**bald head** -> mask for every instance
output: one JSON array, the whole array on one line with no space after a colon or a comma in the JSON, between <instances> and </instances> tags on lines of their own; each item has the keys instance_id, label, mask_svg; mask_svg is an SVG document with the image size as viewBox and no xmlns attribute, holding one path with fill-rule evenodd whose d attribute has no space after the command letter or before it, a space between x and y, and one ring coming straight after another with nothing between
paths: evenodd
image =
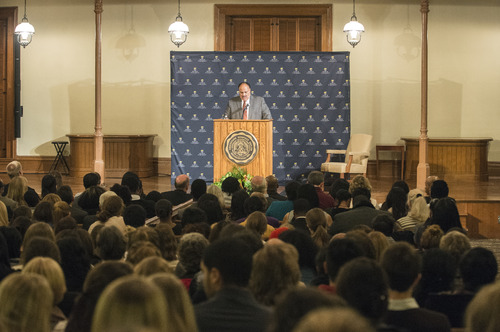
<instances>
[{"instance_id":1,"label":"bald head","mask_svg":"<svg viewBox=\"0 0 500 332\"><path fill-rule=\"evenodd\" d=\"M433 182L439 179L437 176L428 176L425 182L425 192L429 197L430 195L430 193Z\"/></svg>"},{"instance_id":2,"label":"bald head","mask_svg":"<svg viewBox=\"0 0 500 332\"><path fill-rule=\"evenodd\" d=\"M179 190L183 190L187 192L187 191L189 187L189 182L190 180L188 176L184 174L180 174L182 175L177 176L175 180L175 188Z\"/></svg>"},{"instance_id":3,"label":"bald head","mask_svg":"<svg viewBox=\"0 0 500 332\"><path fill-rule=\"evenodd\" d=\"M267 193L267 183L264 177L260 176L254 176L251 180L252 191L255 192L259 192L264 194Z\"/></svg>"}]
</instances>

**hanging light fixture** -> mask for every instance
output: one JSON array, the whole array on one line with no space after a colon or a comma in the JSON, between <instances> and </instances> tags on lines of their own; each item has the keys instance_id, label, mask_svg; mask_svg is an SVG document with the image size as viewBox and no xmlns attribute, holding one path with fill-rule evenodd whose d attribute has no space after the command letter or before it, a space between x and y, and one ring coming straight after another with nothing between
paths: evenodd
<instances>
[{"instance_id":1,"label":"hanging light fixture","mask_svg":"<svg viewBox=\"0 0 500 332\"><path fill-rule=\"evenodd\" d=\"M15 27L15 34L17 35L18 43L23 46L23 48L27 46L31 42L32 38L32 35L35 34L35 30L33 26L28 21L28 20L26 12L26 0L25 0L24 7L24 16L21 23Z\"/></svg>"},{"instance_id":2,"label":"hanging light fixture","mask_svg":"<svg viewBox=\"0 0 500 332\"><path fill-rule=\"evenodd\" d=\"M364 32L364 26L360 23L357 20L357 18L355 12L355 0L353 0L353 14L351 18L351 21L347 23L344 27L343 31L346 32L347 40L352 46L353 48L360 42L361 38L361 33Z\"/></svg>"},{"instance_id":3,"label":"hanging light fixture","mask_svg":"<svg viewBox=\"0 0 500 332\"><path fill-rule=\"evenodd\" d=\"M168 33L169 31L171 41L178 47L184 43L187 39L187 36L189 32L189 28L186 24L182 22L182 17L180 13L180 0L178 0L178 14L176 18L176 21L169 26Z\"/></svg>"}]
</instances>

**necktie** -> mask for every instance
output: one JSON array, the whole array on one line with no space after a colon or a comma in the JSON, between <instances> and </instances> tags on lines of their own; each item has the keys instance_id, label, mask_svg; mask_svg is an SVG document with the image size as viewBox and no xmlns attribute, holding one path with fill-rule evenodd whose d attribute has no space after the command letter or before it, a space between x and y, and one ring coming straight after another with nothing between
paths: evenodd
<instances>
[{"instance_id":1,"label":"necktie","mask_svg":"<svg viewBox=\"0 0 500 332\"><path fill-rule=\"evenodd\" d=\"M243 106L243 120L247 120L247 106L246 101L244 101Z\"/></svg>"}]
</instances>

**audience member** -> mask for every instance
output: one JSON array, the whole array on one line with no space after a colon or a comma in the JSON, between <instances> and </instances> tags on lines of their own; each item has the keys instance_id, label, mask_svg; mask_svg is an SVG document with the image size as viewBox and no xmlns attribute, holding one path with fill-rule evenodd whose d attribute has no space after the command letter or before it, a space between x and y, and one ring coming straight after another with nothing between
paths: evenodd
<instances>
[{"instance_id":1,"label":"audience member","mask_svg":"<svg viewBox=\"0 0 500 332\"><path fill-rule=\"evenodd\" d=\"M448 197L449 193L449 189L447 183L443 180L441 180L435 179L432 183L430 191L430 195L431 199L439 199L443 198Z\"/></svg>"},{"instance_id":2,"label":"audience member","mask_svg":"<svg viewBox=\"0 0 500 332\"><path fill-rule=\"evenodd\" d=\"M309 313L300 321L295 329L293 329L293 332L315 332L319 331L340 332L375 332L375 329L371 325L369 321L367 320L356 311L349 308L340 308L326 309L320 308Z\"/></svg>"},{"instance_id":3,"label":"audience member","mask_svg":"<svg viewBox=\"0 0 500 332\"><path fill-rule=\"evenodd\" d=\"M313 185L315 190L318 197L319 203L318 207L324 210L330 208L334 208L335 204L334 198L327 193L324 192L324 174L319 171L311 171L308 176L308 183Z\"/></svg>"},{"instance_id":4,"label":"audience member","mask_svg":"<svg viewBox=\"0 0 500 332\"><path fill-rule=\"evenodd\" d=\"M381 261L381 265L387 274L389 285L389 298L388 311L384 319L386 323L412 332L423 331L431 331L435 332L444 331L450 331L450 324L446 316L440 313L420 308L417 302L412 296L413 291L420 279L421 261L420 255L407 243L401 242L393 245L386 250Z\"/></svg>"},{"instance_id":5,"label":"audience member","mask_svg":"<svg viewBox=\"0 0 500 332\"><path fill-rule=\"evenodd\" d=\"M390 211L395 220L399 219L406 216L408 211L407 202L408 199L407 194L402 188L393 186L389 192L386 197L386 201L382 204L381 210Z\"/></svg>"},{"instance_id":6,"label":"audience member","mask_svg":"<svg viewBox=\"0 0 500 332\"><path fill-rule=\"evenodd\" d=\"M327 231L327 223L325 214L323 210L319 208L314 208L309 210L306 215L306 219L307 227L311 234L311 237L318 248L319 249L327 246L329 242L331 237Z\"/></svg>"},{"instance_id":7,"label":"audience member","mask_svg":"<svg viewBox=\"0 0 500 332\"><path fill-rule=\"evenodd\" d=\"M57 202L53 205L53 221L54 227L56 227L60 220L65 217L70 216L71 212L70 206L65 202L61 201Z\"/></svg>"},{"instance_id":8,"label":"audience member","mask_svg":"<svg viewBox=\"0 0 500 332\"><path fill-rule=\"evenodd\" d=\"M7 242L3 234L0 234L0 282L6 277L13 272L10 261L8 246Z\"/></svg>"},{"instance_id":9,"label":"audience member","mask_svg":"<svg viewBox=\"0 0 500 332\"><path fill-rule=\"evenodd\" d=\"M2 195L4 189L4 185L2 180L0 178L0 202L2 202L6 207L8 212L9 220L12 216L12 214L14 210L18 207L18 202L17 202L6 196Z\"/></svg>"},{"instance_id":10,"label":"audience member","mask_svg":"<svg viewBox=\"0 0 500 332\"><path fill-rule=\"evenodd\" d=\"M409 230L410 231L415 232L418 227L424 224L430 216L430 211L422 192L418 189L414 189L409 192L408 197L408 214L405 216L398 219L397 223L401 230L405 231Z\"/></svg>"},{"instance_id":11,"label":"audience member","mask_svg":"<svg viewBox=\"0 0 500 332\"><path fill-rule=\"evenodd\" d=\"M129 188L131 195L131 201L125 204L128 206L133 204L142 206L146 212L147 218L151 218L155 216L155 208L154 210L155 202L148 200L143 197L142 187L142 183L138 175L132 172L126 172L122 178L121 185Z\"/></svg>"},{"instance_id":12,"label":"audience member","mask_svg":"<svg viewBox=\"0 0 500 332\"><path fill-rule=\"evenodd\" d=\"M147 217L147 213L145 209L141 205L135 204L131 204L124 209L123 214L123 218L125 225L137 228L145 225L145 222Z\"/></svg>"},{"instance_id":13,"label":"audience member","mask_svg":"<svg viewBox=\"0 0 500 332\"><path fill-rule=\"evenodd\" d=\"M500 304L500 283L494 283L496 284L488 285L481 289L471 302L467 308L465 318L465 331L470 332L497 332L500 325L500 315L498 315L498 308Z\"/></svg>"},{"instance_id":14,"label":"audience member","mask_svg":"<svg viewBox=\"0 0 500 332\"><path fill-rule=\"evenodd\" d=\"M337 214L351 210L350 209L351 204L352 200L352 197L348 190L342 189L340 189L336 192L335 197L335 207L326 211L331 215L332 220Z\"/></svg>"},{"instance_id":15,"label":"audience member","mask_svg":"<svg viewBox=\"0 0 500 332\"><path fill-rule=\"evenodd\" d=\"M204 254L201 265L204 276L203 281L205 291L209 299L205 302L195 305L195 312L196 320L200 332L211 331L229 331L252 332L265 330L271 313L269 309L259 304L247 289L252 269L252 250L241 240L232 238L218 239L208 246Z\"/></svg>"},{"instance_id":16,"label":"audience member","mask_svg":"<svg viewBox=\"0 0 500 332\"><path fill-rule=\"evenodd\" d=\"M198 199L197 203L197 207L204 211L207 216L207 222L211 225L224 219L224 215L218 199L215 195L205 193Z\"/></svg>"},{"instance_id":17,"label":"audience member","mask_svg":"<svg viewBox=\"0 0 500 332\"><path fill-rule=\"evenodd\" d=\"M191 282L195 276L200 270L200 264L204 253L209 244L208 240L202 235L198 233L190 233L182 236L178 246L178 254L179 262L176 268L175 273L181 280L188 290Z\"/></svg>"},{"instance_id":18,"label":"audience member","mask_svg":"<svg viewBox=\"0 0 500 332\"><path fill-rule=\"evenodd\" d=\"M9 188L8 189L5 196L18 203L18 205L27 205L26 201L24 200L24 196L25 194L28 190L28 182L26 178L22 176L15 176L8 185L4 186Z\"/></svg>"},{"instance_id":19,"label":"audience member","mask_svg":"<svg viewBox=\"0 0 500 332\"><path fill-rule=\"evenodd\" d=\"M216 185L212 184L213 185L208 186L206 192L207 193L214 195L217 197L222 210L223 210L225 214L227 211L226 206L225 208L224 196L222 191L221 188Z\"/></svg>"},{"instance_id":20,"label":"audience member","mask_svg":"<svg viewBox=\"0 0 500 332\"><path fill-rule=\"evenodd\" d=\"M274 200L269 207L266 212L266 216L273 217L280 221L284 219L285 215L289 212L293 210L293 202L297 197L297 191L300 184L296 181L291 181L285 186L286 200L282 201Z\"/></svg>"},{"instance_id":21,"label":"audience member","mask_svg":"<svg viewBox=\"0 0 500 332\"><path fill-rule=\"evenodd\" d=\"M454 199L447 197L443 198L439 199L433 204L431 202L431 216L429 222L430 225L439 225L445 234L452 228L462 229L458 210Z\"/></svg>"},{"instance_id":22,"label":"audience member","mask_svg":"<svg viewBox=\"0 0 500 332\"><path fill-rule=\"evenodd\" d=\"M3 280L0 285L0 301L2 304L0 307L0 326L3 332L22 332L27 331L48 332L52 331L50 324L50 317L53 306L53 294L47 279L39 275L31 273L22 274L18 273L14 273Z\"/></svg>"},{"instance_id":23,"label":"audience member","mask_svg":"<svg viewBox=\"0 0 500 332\"><path fill-rule=\"evenodd\" d=\"M299 256L298 262L300 267L301 280L305 285L310 285L311 281L316 277L316 272L315 259L318 249L308 233L298 230L289 230L284 232L279 235L279 239L287 243L291 244L297 249Z\"/></svg>"},{"instance_id":24,"label":"audience member","mask_svg":"<svg viewBox=\"0 0 500 332\"><path fill-rule=\"evenodd\" d=\"M441 239L439 244L439 248L451 254L456 262L457 266L465 253L471 248L470 241L468 237L462 233L458 231L450 231L444 235Z\"/></svg>"},{"instance_id":25,"label":"audience member","mask_svg":"<svg viewBox=\"0 0 500 332\"><path fill-rule=\"evenodd\" d=\"M419 241L416 241L419 248L424 251L434 248L439 248L440 241L444 234L440 226L438 225L431 225L424 230Z\"/></svg>"},{"instance_id":26,"label":"audience member","mask_svg":"<svg viewBox=\"0 0 500 332\"><path fill-rule=\"evenodd\" d=\"M232 205L232 195L236 192L241 189L243 189L239 181L235 178L230 176L223 180L221 184L221 190L222 190L225 202L225 206L227 210L230 210Z\"/></svg>"},{"instance_id":27,"label":"audience member","mask_svg":"<svg viewBox=\"0 0 500 332\"><path fill-rule=\"evenodd\" d=\"M438 180L438 177L436 176L429 176L426 178L425 185L425 197L424 197L428 205L429 201L430 203L431 197L431 188L434 181Z\"/></svg>"},{"instance_id":28,"label":"audience member","mask_svg":"<svg viewBox=\"0 0 500 332\"><path fill-rule=\"evenodd\" d=\"M64 185L57 190L57 194L61 199L63 201L67 203L70 207L71 216L76 220L78 224L83 224L84 217L85 218L88 214L88 213L80 208L76 205L74 203L74 199L73 192L70 186Z\"/></svg>"},{"instance_id":29,"label":"audience member","mask_svg":"<svg viewBox=\"0 0 500 332\"><path fill-rule=\"evenodd\" d=\"M96 306L92 324L92 332L124 331L129 330L137 331L142 330L148 330L158 332L166 332L172 330L168 322L166 301L162 292L153 282L138 276L126 276L115 280L109 284L103 292L98 301Z\"/></svg>"},{"instance_id":30,"label":"audience member","mask_svg":"<svg viewBox=\"0 0 500 332\"><path fill-rule=\"evenodd\" d=\"M102 229L98 230L99 226L95 227L91 235L95 232L99 231L96 238L96 246L95 250L97 255L100 259L104 261L111 260L121 260L126 252L126 242L125 238L123 234L117 227L113 226L105 227L101 224Z\"/></svg>"},{"instance_id":31,"label":"audience member","mask_svg":"<svg viewBox=\"0 0 500 332\"><path fill-rule=\"evenodd\" d=\"M247 215L245 212L245 208L244 206L246 201L250 196L245 190L241 189L232 193L230 197L229 212L230 210L229 217L230 221L236 221L246 217Z\"/></svg>"},{"instance_id":32,"label":"audience member","mask_svg":"<svg viewBox=\"0 0 500 332\"><path fill-rule=\"evenodd\" d=\"M98 220L89 227L89 233L91 233L94 227L101 224L107 227L114 226L120 230L124 236L125 234L126 236L127 228L123 219L122 214L124 207L123 201L119 196L114 195L107 198L103 203L101 207L101 210L97 216Z\"/></svg>"},{"instance_id":33,"label":"audience member","mask_svg":"<svg viewBox=\"0 0 500 332\"><path fill-rule=\"evenodd\" d=\"M268 197L271 201L271 203L274 201L284 201L288 199L284 196L279 194L277 191L279 187L278 179L273 175L270 175L265 178L267 185L267 193Z\"/></svg>"},{"instance_id":34,"label":"audience member","mask_svg":"<svg viewBox=\"0 0 500 332\"><path fill-rule=\"evenodd\" d=\"M134 266L134 273L137 275L147 277L157 273L173 273L172 269L170 268L169 264L166 260L161 257L157 256L151 256L145 258Z\"/></svg>"},{"instance_id":35,"label":"audience member","mask_svg":"<svg viewBox=\"0 0 500 332\"><path fill-rule=\"evenodd\" d=\"M41 185L41 193L42 199L48 194L57 192L57 185L55 177L51 175L47 174L42 178Z\"/></svg>"},{"instance_id":36,"label":"audience member","mask_svg":"<svg viewBox=\"0 0 500 332\"><path fill-rule=\"evenodd\" d=\"M181 205L179 204L185 203L193 199L192 195L188 193L189 188L190 180L188 176L184 174L179 174L175 179L174 183L175 189L171 191L168 191L161 193L162 198L169 200L173 206Z\"/></svg>"},{"instance_id":37,"label":"audience member","mask_svg":"<svg viewBox=\"0 0 500 332\"><path fill-rule=\"evenodd\" d=\"M372 243L375 249L375 250L376 258L375 256L376 261L380 263L380 261L385 251L390 245L388 238L381 232L375 230L367 234Z\"/></svg>"}]
</instances>

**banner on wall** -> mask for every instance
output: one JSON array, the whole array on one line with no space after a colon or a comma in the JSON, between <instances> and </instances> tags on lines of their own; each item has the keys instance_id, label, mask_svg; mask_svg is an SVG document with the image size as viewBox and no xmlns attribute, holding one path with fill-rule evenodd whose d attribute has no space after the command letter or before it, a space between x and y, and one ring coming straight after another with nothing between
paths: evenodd
<instances>
[{"instance_id":1,"label":"banner on wall","mask_svg":"<svg viewBox=\"0 0 500 332\"><path fill-rule=\"evenodd\" d=\"M245 81L251 84L253 94L264 97L273 117L273 173L282 184L303 176L313 170L319 170L321 163L326 160L326 149L346 149L350 136L350 75L349 52L171 52L171 161L172 183L178 174L188 174L192 180L199 178L213 183L213 119L221 119L229 99L238 95L238 83Z\"/></svg>"}]
</instances>

